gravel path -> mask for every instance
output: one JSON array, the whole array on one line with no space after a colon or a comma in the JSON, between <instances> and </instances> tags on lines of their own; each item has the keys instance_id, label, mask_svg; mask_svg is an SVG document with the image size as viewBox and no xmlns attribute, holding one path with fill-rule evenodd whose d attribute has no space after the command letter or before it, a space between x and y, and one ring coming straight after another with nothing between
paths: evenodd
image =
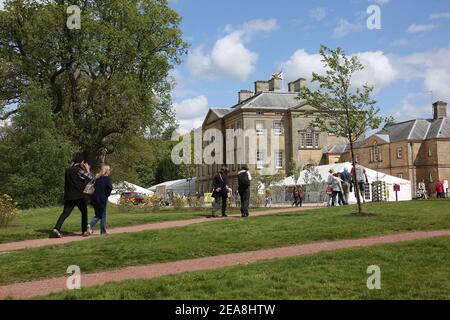
<instances>
[{"instance_id":1,"label":"gravel path","mask_svg":"<svg viewBox=\"0 0 450 320\"><path fill-rule=\"evenodd\" d=\"M152 278L185 272L214 269L255 262L261 260L299 256L332 250L348 248L363 247L379 244L384 244L446 236L450 236L450 230L439 230L436 231L411 232L357 239L314 243L270 249L215 256L194 259L132 267L104 272L88 274L82 274L81 281L81 285L85 287L102 284L109 282L143 278ZM27 298L38 295L44 295L66 289L66 277L55 278L0 286L0 299L11 298Z\"/></svg>"},{"instance_id":2,"label":"gravel path","mask_svg":"<svg viewBox=\"0 0 450 320\"><path fill-rule=\"evenodd\" d=\"M166 229L169 228L182 227L206 222L219 221L228 218L209 218L205 217L201 218L153 223L108 229L109 234L116 234L140 232L148 230ZM96 234L90 237L83 237L79 234L70 235L60 239L52 239L48 238L20 241L0 244L0 252L6 252L29 248L42 247L52 245L64 244L73 242L86 240L90 238L98 237L98 228ZM283 208L251 213L250 217L272 215L280 213L298 212L299 211L314 209L320 207L310 207L306 206L301 208ZM230 218L239 218L241 215L229 215Z\"/></svg>"}]
</instances>

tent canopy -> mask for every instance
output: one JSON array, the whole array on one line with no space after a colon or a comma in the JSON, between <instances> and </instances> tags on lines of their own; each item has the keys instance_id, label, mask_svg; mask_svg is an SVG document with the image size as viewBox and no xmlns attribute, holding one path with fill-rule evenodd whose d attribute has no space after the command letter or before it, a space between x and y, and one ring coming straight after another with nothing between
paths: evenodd
<instances>
[{"instance_id":1,"label":"tent canopy","mask_svg":"<svg viewBox=\"0 0 450 320\"><path fill-rule=\"evenodd\" d=\"M364 167L368 178L369 182L370 183L374 181L381 181L385 182L389 184L410 185L410 181L396 177ZM345 167L350 173L352 166L350 162L341 163L317 166L315 167L322 180L326 182L329 175L329 170L333 169L338 172L343 172ZM295 186L294 180L292 176L286 178L282 181L274 185L291 186ZM296 185L306 185L305 178L307 170L302 170Z\"/></svg>"},{"instance_id":2,"label":"tent canopy","mask_svg":"<svg viewBox=\"0 0 450 320\"><path fill-rule=\"evenodd\" d=\"M149 196L153 196L154 192L147 189L131 183L126 181L124 181L119 183L113 184L113 190L110 197L109 198L109 202L116 204L119 204L120 202L121 195L126 192L136 192Z\"/></svg>"},{"instance_id":3,"label":"tent canopy","mask_svg":"<svg viewBox=\"0 0 450 320\"><path fill-rule=\"evenodd\" d=\"M157 188L160 187L165 187L166 191L167 192L171 192L180 194L187 193L195 193L196 187L196 178L194 177L189 181L186 179L182 179L169 181L155 185L149 188L150 191L156 192Z\"/></svg>"},{"instance_id":4,"label":"tent canopy","mask_svg":"<svg viewBox=\"0 0 450 320\"><path fill-rule=\"evenodd\" d=\"M400 185L400 190L397 195L399 201L406 201L412 199L411 190L411 181L396 177L364 167L366 172L369 183L376 181L381 181L386 183L386 196L388 201L396 201L397 198L393 186L396 184ZM344 162L346 163L341 163L317 166L315 168L322 182L328 181L329 171L333 169L338 172L343 172L345 167L350 173L352 166L351 162ZM292 176L286 178L280 182L273 184L279 186L292 187L296 185ZM302 170L298 179L297 185L307 185L305 178L308 172L307 170ZM350 192L349 203L356 203L354 192Z\"/></svg>"}]
</instances>

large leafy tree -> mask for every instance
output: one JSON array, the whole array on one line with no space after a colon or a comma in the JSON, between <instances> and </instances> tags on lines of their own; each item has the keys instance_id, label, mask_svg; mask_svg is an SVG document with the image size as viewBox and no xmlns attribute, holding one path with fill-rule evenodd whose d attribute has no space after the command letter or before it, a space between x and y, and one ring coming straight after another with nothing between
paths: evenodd
<instances>
[{"instance_id":1,"label":"large leafy tree","mask_svg":"<svg viewBox=\"0 0 450 320\"><path fill-rule=\"evenodd\" d=\"M24 95L31 83L36 83L40 86L49 88L49 101L54 122L59 132L64 134L92 160L98 163L106 154L114 151L121 137L130 134L158 137L173 126L174 116L171 107L168 71L179 62L187 47L181 36L179 15L169 7L166 0L75 0L70 3L81 7L81 29L70 30L66 25L68 17L66 0L44 0L39 2L32 0L5 0L5 11L0 11L0 120L20 112L25 103Z\"/></svg>"},{"instance_id":2,"label":"large leafy tree","mask_svg":"<svg viewBox=\"0 0 450 320\"><path fill-rule=\"evenodd\" d=\"M317 111L310 114L313 119L312 124L322 130L348 139L349 143L353 166L355 166L354 143L360 138L365 135L366 131L372 129L377 129L383 121L391 121L391 119L384 119L378 115L379 110L376 106L376 101L370 97L374 88L366 84L361 87L355 87L352 81L352 77L358 72L362 71L364 68L356 56L348 57L342 48L332 49L322 45L320 51L326 72L322 75L315 73L312 74L312 83L318 83L318 89L312 89L305 86L298 96ZM359 216L363 214L358 184L355 185ZM352 178L356 182L356 175Z\"/></svg>"},{"instance_id":3,"label":"large leafy tree","mask_svg":"<svg viewBox=\"0 0 450 320\"><path fill-rule=\"evenodd\" d=\"M0 194L9 194L17 201L22 208L31 207L39 207L57 204L62 199L64 182L64 169L71 159L71 155L78 150L65 136L60 134L59 130L55 127L50 99L43 98L47 93L44 89L31 85L27 90L24 96L25 104L19 108L19 113L15 118L11 125L3 128L4 135L0 135Z\"/></svg>"}]
</instances>

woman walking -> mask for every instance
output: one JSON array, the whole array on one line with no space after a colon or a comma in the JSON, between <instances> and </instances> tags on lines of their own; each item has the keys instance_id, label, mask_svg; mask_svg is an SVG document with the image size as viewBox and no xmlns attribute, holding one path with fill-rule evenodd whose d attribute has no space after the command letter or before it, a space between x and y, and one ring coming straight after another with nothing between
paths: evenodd
<instances>
[{"instance_id":1,"label":"woman walking","mask_svg":"<svg viewBox=\"0 0 450 320\"><path fill-rule=\"evenodd\" d=\"M106 226L106 211L108 199L112 191L112 181L109 176L111 171L110 166L106 165L102 165L101 169L99 173L96 177L95 187L95 191L92 197L92 204L95 211L95 215L90 224L89 229L90 234L94 234L94 227L100 219L100 231L102 235L107 235Z\"/></svg>"}]
</instances>

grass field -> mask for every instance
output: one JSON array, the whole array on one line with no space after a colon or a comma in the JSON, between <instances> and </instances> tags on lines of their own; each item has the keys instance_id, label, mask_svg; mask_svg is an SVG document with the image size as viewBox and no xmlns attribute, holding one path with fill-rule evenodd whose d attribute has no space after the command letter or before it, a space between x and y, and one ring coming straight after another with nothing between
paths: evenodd
<instances>
[{"instance_id":1,"label":"grass field","mask_svg":"<svg viewBox=\"0 0 450 320\"><path fill-rule=\"evenodd\" d=\"M83 273L114 269L123 267L217 255L221 254L269 248L320 241L357 238L415 230L432 230L450 228L450 201L432 201L422 202L414 201L410 202L366 205L366 210L377 215L369 218L356 217L350 214L355 209L351 207L331 208L247 219L230 219L181 228L148 231L132 234L113 235L105 238L96 238L69 244L16 251L0 255L0 280L1 284L58 276L64 276L68 265L79 265Z\"/></svg>"},{"instance_id":2,"label":"grass field","mask_svg":"<svg viewBox=\"0 0 450 320\"><path fill-rule=\"evenodd\" d=\"M16 220L7 228L0 228L0 243L48 237L59 215L62 211L62 207L46 208L24 210ZM125 213L120 212L118 208L111 205L108 209L108 228L117 227L167 221L188 219L205 216L210 213L208 210L202 211L197 211L188 209L170 210L165 209L158 212L145 213L137 210L133 212ZM80 224L80 213L76 208L71 215L66 221L63 226L63 235L69 232L80 232L81 228ZM93 217L93 209L89 208L89 218ZM231 213L238 213L238 210L232 210Z\"/></svg>"},{"instance_id":3,"label":"grass field","mask_svg":"<svg viewBox=\"0 0 450 320\"><path fill-rule=\"evenodd\" d=\"M450 250L450 238L440 238L428 240L414 241L397 244L383 245L358 249L348 249L305 256L259 262L252 264L209 271L186 273L154 279L142 279L113 283L71 291L64 291L47 296L46 299L435 299L450 299ZM379 265L381 272L381 290L368 290L366 283L369 276L366 272L369 265Z\"/></svg>"}]
</instances>

